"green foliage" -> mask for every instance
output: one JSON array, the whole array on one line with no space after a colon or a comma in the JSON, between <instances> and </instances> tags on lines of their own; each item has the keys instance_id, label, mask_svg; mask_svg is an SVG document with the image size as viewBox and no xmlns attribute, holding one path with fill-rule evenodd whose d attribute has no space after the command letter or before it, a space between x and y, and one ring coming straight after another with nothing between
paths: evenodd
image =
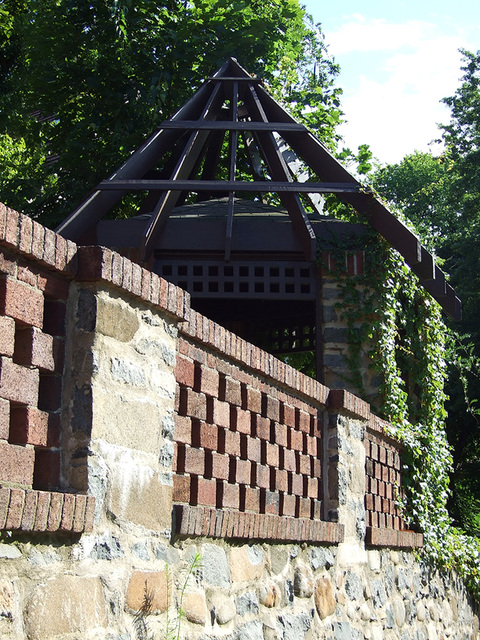
<instances>
[{"instance_id":1,"label":"green foliage","mask_svg":"<svg viewBox=\"0 0 480 640\"><path fill-rule=\"evenodd\" d=\"M3 82L0 98L0 157L10 154L12 145L20 150L22 162L10 163L9 178L2 180L0 198L15 209L39 218L45 224L54 225L64 218L98 181L108 176L151 132L160 121L172 115L192 94L194 90L232 55L251 72L260 74L272 92L313 128L322 130L322 139L334 146L336 125L340 121L339 89L334 86L337 69L328 56L320 29L309 18L297 0L244 1L208 0L155 2L151 0L93 0L87 3L62 0L1 0L0 5L2 24L0 35L0 72ZM42 157L57 160L45 165Z\"/></svg>"},{"instance_id":2,"label":"green foliage","mask_svg":"<svg viewBox=\"0 0 480 640\"><path fill-rule=\"evenodd\" d=\"M181 634L182 621L185 617L185 613L183 609L183 602L186 591L192 579L197 579L199 571L201 567L201 555L197 552L191 559L188 564L179 574L176 591L175 614L171 618L171 605L170 598L173 591L173 581L169 565L166 565L166 616L165 629L161 636L161 640L180 640ZM149 628L148 619L152 612L154 593L149 591L146 583L142 605L139 611L136 612L133 621L133 627L135 640L155 640L155 636L152 635Z\"/></svg>"}]
</instances>

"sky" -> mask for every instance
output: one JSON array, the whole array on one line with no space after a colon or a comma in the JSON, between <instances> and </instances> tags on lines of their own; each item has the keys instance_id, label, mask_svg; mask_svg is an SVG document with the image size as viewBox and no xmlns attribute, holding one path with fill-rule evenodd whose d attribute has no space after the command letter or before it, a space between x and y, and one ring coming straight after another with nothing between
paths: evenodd
<instances>
[{"instance_id":1,"label":"sky","mask_svg":"<svg viewBox=\"0 0 480 640\"><path fill-rule=\"evenodd\" d=\"M369 144L374 156L382 163L395 163L414 151L441 151L441 146L429 144L439 136L438 123L448 123L450 111L440 100L445 97L452 96L460 85L462 59L459 49L463 48L475 52L480 49L480 0L375 0L327 2L320 0L301 0L307 10L321 25L329 53L342 68L337 83L343 90L342 106L347 122L341 129L346 145L355 151L362 142Z\"/></svg>"}]
</instances>

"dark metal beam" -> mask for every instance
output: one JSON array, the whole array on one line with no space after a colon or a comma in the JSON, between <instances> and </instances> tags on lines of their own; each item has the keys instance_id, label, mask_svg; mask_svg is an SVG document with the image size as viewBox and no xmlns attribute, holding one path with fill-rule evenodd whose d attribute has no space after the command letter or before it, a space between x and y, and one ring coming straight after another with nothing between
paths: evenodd
<instances>
[{"instance_id":1,"label":"dark metal beam","mask_svg":"<svg viewBox=\"0 0 480 640\"><path fill-rule=\"evenodd\" d=\"M159 201L152 215L151 221L146 229L140 248L140 257L142 261L147 261L153 249L154 245L178 199L182 189L175 188L175 190L166 191ZM188 177L196 164L199 156L204 148L205 143L209 135L209 131L197 131L192 133L181 157L170 179L175 183ZM224 99L223 92L220 84L216 84L200 116L206 119L212 119L216 117Z\"/></svg>"},{"instance_id":2,"label":"dark metal beam","mask_svg":"<svg viewBox=\"0 0 480 640\"><path fill-rule=\"evenodd\" d=\"M220 120L210 122L206 122L201 120L184 121L166 121L161 123L158 128L167 130L168 129L199 130L207 129L210 130L236 131L256 131L279 132L289 131L290 132L308 132L307 128L303 125L298 123L239 121L235 122Z\"/></svg>"},{"instance_id":3,"label":"dark metal beam","mask_svg":"<svg viewBox=\"0 0 480 640\"><path fill-rule=\"evenodd\" d=\"M149 190L153 189L160 190L183 190L195 192L206 191L216 191L227 192L231 191L250 192L262 192L319 193L364 193L362 186L342 183L290 182L276 180L252 181L200 180L141 180L113 180L103 181L98 185L98 189L105 190Z\"/></svg>"},{"instance_id":4,"label":"dark metal beam","mask_svg":"<svg viewBox=\"0 0 480 640\"><path fill-rule=\"evenodd\" d=\"M71 240L77 240L120 201L126 191L106 193L102 190L96 189L89 194L84 202L80 204L70 216L57 227L56 232ZM120 179L133 179L142 177L148 169L152 168L161 156L168 151L181 135L181 130L163 130L153 133L142 146L134 152L118 170L110 176L109 180ZM196 91L190 100L177 111L172 120L186 120L199 118L208 99L214 89L215 84L206 82ZM221 77L227 70L230 64L228 60L216 73L214 77Z\"/></svg>"}]
</instances>

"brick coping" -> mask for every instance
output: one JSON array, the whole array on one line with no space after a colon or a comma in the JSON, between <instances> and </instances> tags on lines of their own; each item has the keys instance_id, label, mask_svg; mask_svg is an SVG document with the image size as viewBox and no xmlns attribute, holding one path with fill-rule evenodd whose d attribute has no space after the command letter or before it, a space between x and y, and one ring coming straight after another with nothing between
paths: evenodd
<instances>
[{"instance_id":1,"label":"brick coping","mask_svg":"<svg viewBox=\"0 0 480 640\"><path fill-rule=\"evenodd\" d=\"M336 544L344 541L344 526L337 523L301 518L234 511L227 509L217 509L209 507L174 504L174 529L176 534L186 536L203 536L227 539L235 539L304 542L318 542Z\"/></svg>"},{"instance_id":2,"label":"brick coping","mask_svg":"<svg viewBox=\"0 0 480 640\"><path fill-rule=\"evenodd\" d=\"M83 533L92 531L95 503L95 498L87 495L14 488L0 487L0 530L39 533Z\"/></svg>"},{"instance_id":3,"label":"brick coping","mask_svg":"<svg viewBox=\"0 0 480 640\"><path fill-rule=\"evenodd\" d=\"M366 529L366 535L365 542L367 546L383 547L400 548L404 549L419 548L423 547L423 534L408 530L399 530L373 527L368 526Z\"/></svg>"},{"instance_id":4,"label":"brick coping","mask_svg":"<svg viewBox=\"0 0 480 640\"><path fill-rule=\"evenodd\" d=\"M190 306L190 297L188 293L129 259L110 249L98 245L90 246L80 246L45 227L28 216L19 213L0 202L0 245L19 252L24 258L32 260L38 264L60 273L70 280L85 281L102 281L110 284L165 310L179 320L186 320Z\"/></svg>"}]
</instances>

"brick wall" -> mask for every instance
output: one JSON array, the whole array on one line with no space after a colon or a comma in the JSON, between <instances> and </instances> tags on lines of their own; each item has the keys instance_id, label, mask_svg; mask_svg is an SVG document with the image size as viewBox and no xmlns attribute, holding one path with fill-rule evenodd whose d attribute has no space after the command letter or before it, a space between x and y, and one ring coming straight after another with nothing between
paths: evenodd
<instances>
[{"instance_id":1,"label":"brick wall","mask_svg":"<svg viewBox=\"0 0 480 640\"><path fill-rule=\"evenodd\" d=\"M76 246L30 219L0 205L0 484L0 528L39 531L83 531L91 527L92 498L60 493L60 414L62 406L62 385L64 366L66 305L70 280L76 270Z\"/></svg>"},{"instance_id":2,"label":"brick wall","mask_svg":"<svg viewBox=\"0 0 480 640\"><path fill-rule=\"evenodd\" d=\"M415 546L422 540L406 530L394 501L400 490L399 446L385 435L381 424L371 415L369 405L345 390L329 389L190 309L188 294L123 256L102 247L77 247L28 218L0 206L0 527L24 530L82 531L92 527L93 497L84 495L90 480L70 486L69 473L60 473L71 461L66 441L71 439L71 391L76 388L74 364L65 372L65 342L76 340L74 332L66 336L66 306L71 292L84 282L91 296L111 294L113 307L132 305L146 329L140 304L179 325L175 372L177 392L170 411L175 417L173 472L174 527L178 534L241 538L266 538L280 540L339 542L344 534L342 518L349 518L341 482L347 466L366 486L364 499L368 542L374 545ZM164 423L161 486L168 487L168 392L163 401ZM104 337L99 341L94 320L85 346L86 353L96 341L109 363L110 328L103 328ZM366 464L342 458L346 446L366 442ZM81 450L88 475L89 425L85 425ZM362 269L362 253L346 257L348 270ZM132 341L132 358L146 347ZM69 379L68 393L62 388ZM128 382L126 373L119 382ZM82 379L82 389L90 382Z\"/></svg>"},{"instance_id":3,"label":"brick wall","mask_svg":"<svg viewBox=\"0 0 480 640\"><path fill-rule=\"evenodd\" d=\"M296 372L198 314L191 312L190 321L184 328L180 337L176 371L177 387L175 440L176 450L174 472L174 501L188 505L209 508L208 517L221 534L226 530L218 522L217 511L231 511L237 520L241 518L248 523L243 526L242 533L232 524L233 537L258 537L263 522L269 522L270 538L285 539L294 535L289 521L295 518L299 536L304 535L313 540L338 539L340 528L332 525L328 531L322 524L322 503L323 411L329 390L311 380L310 396L304 396L285 385L285 379L295 377ZM250 360L251 368L241 367L236 359ZM308 380L297 375L298 388ZM206 346L221 346L221 352L217 353ZM311 523L317 523L305 533L301 527L310 527ZM278 377L284 378L284 385L278 386ZM266 371L277 378L276 385ZM179 514L187 511L178 509Z\"/></svg>"}]
</instances>

